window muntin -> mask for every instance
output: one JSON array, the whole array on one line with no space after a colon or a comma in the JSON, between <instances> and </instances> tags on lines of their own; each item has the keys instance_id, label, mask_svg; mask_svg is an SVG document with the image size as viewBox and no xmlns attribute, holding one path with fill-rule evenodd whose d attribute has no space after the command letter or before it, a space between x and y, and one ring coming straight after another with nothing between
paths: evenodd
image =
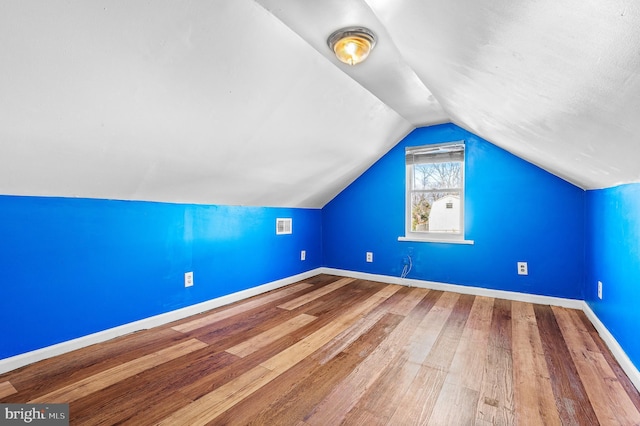
<instances>
[{"instance_id":1,"label":"window muntin","mask_svg":"<svg viewBox=\"0 0 640 426\"><path fill-rule=\"evenodd\" d=\"M420 239L463 239L464 207L464 142L459 142L406 148L407 185L407 202L406 235Z\"/></svg>"}]
</instances>

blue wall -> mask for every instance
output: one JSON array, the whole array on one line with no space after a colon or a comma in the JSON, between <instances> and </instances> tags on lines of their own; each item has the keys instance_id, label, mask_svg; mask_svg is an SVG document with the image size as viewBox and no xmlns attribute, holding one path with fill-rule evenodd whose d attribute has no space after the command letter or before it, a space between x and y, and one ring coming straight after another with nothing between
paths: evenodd
<instances>
[{"instance_id":1,"label":"blue wall","mask_svg":"<svg viewBox=\"0 0 640 426\"><path fill-rule=\"evenodd\" d=\"M585 299L594 312L616 339L636 366L640 366L640 341L637 330L640 320L640 184L630 184L617 187L587 192L586 250L587 256L587 265L585 285ZM603 300L597 298L597 281L603 282Z\"/></svg>"},{"instance_id":2,"label":"blue wall","mask_svg":"<svg viewBox=\"0 0 640 426\"><path fill-rule=\"evenodd\" d=\"M0 196L0 337L1 359L211 299L323 266L399 277L405 257L410 254L415 262L409 278L579 299L584 298L636 365L640 365L640 342L632 325L640 324L640 194L640 183L586 192L510 154L453 124L416 129L321 210L191 205L83 199ZM466 238L475 241L475 245L405 242L396 240L404 233L405 147L459 140L466 140ZM293 217L293 235L275 236L275 217ZM517 276L516 261L529 261L529 276ZM194 271L194 287L184 288L183 279L185 271ZM597 280L604 282L603 300L597 299ZM365 263L365 251L374 251L374 263ZM307 250L307 261L300 261L300 251Z\"/></svg>"},{"instance_id":3,"label":"blue wall","mask_svg":"<svg viewBox=\"0 0 640 426\"><path fill-rule=\"evenodd\" d=\"M335 268L393 276L401 275L404 257L411 253L414 263L409 278L577 299L583 299L584 259L585 192L561 179L452 124L416 129L322 209L324 266ZM474 245L465 245L398 241L398 237L404 235L405 199L405 147L464 139L466 146L465 238L476 241ZM517 261L528 261L529 276L517 276L516 265ZM365 251L374 252L374 263L365 263Z\"/></svg>"},{"instance_id":4,"label":"blue wall","mask_svg":"<svg viewBox=\"0 0 640 426\"><path fill-rule=\"evenodd\" d=\"M0 196L0 264L2 293L0 299L0 359L29 351L228 294L316 268L321 265L321 210L307 209L265 208L191 205L82 199ZM293 217L293 235L275 236L276 217ZM184 288L184 274L194 270L194 287ZM307 261L299 261L302 248L307 251Z\"/></svg>"}]
</instances>

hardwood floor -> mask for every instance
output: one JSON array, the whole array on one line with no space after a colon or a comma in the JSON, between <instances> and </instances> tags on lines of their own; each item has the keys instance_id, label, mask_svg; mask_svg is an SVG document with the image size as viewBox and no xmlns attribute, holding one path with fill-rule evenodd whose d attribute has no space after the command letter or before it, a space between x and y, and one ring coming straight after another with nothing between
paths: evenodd
<instances>
[{"instance_id":1,"label":"hardwood floor","mask_svg":"<svg viewBox=\"0 0 640 426\"><path fill-rule=\"evenodd\" d=\"M151 330L143 331L27 366L0 376L0 402L70 402L71 425L157 424L164 425L247 424L264 425L406 425L417 424L442 425L640 425L640 397L582 311L322 275L259 296Z\"/></svg>"}]
</instances>

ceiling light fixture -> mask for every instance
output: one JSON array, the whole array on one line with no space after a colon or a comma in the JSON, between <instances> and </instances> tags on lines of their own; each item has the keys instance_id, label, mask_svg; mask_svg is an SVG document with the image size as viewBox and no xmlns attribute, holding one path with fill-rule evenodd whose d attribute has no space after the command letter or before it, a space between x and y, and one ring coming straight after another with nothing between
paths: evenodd
<instances>
[{"instance_id":1,"label":"ceiling light fixture","mask_svg":"<svg viewBox=\"0 0 640 426\"><path fill-rule=\"evenodd\" d=\"M359 27L348 27L336 31L330 35L327 41L329 46L341 62L351 65L355 65L365 60L368 56L370 52L376 45L376 38L374 33L367 28Z\"/></svg>"}]
</instances>

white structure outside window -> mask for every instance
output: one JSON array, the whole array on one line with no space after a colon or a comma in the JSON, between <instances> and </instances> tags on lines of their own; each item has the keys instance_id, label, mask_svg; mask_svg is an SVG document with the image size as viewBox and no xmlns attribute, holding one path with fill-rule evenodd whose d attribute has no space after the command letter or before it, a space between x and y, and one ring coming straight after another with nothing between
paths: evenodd
<instances>
[{"instance_id":1,"label":"white structure outside window","mask_svg":"<svg viewBox=\"0 0 640 426\"><path fill-rule=\"evenodd\" d=\"M456 195L448 195L433 202L428 219L428 230L432 232L459 232L461 215L460 208L460 197Z\"/></svg>"}]
</instances>

